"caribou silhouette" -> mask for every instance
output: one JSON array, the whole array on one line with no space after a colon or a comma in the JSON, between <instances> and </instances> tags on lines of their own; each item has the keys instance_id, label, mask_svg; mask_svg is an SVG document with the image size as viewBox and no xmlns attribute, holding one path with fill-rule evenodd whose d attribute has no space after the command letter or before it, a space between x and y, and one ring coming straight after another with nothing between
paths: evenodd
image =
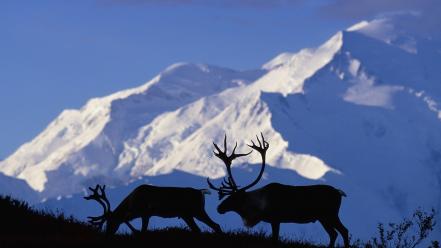
<instances>
[{"instance_id":1,"label":"caribou silhouette","mask_svg":"<svg viewBox=\"0 0 441 248\"><path fill-rule=\"evenodd\" d=\"M210 188L217 191L220 200L226 196L228 196L225 200L220 203L217 209L218 213L223 214L230 211L235 212L241 216L245 226L252 227L262 221L271 224L272 230L272 238L274 242L278 242L280 223L307 223L319 221L326 231L330 238L329 247L334 247L335 241L338 235L337 231L342 235L345 247L349 247L348 229L341 222L338 215L342 197L347 195L342 191L328 185L290 186L277 183L271 183L261 188L250 191L246 191L258 183L262 176L265 168L265 159L269 144L264 138L261 132L261 142L257 136L258 147L252 140L252 144L248 146L253 149L250 153L236 154L237 142L231 154L227 156L227 147L226 134L224 140L224 150L222 151L217 144L213 143L216 150L214 154L224 162L227 170L227 175L219 187L214 186L207 177L207 182ZM233 177L231 169L232 161L239 157L248 155L254 150L260 153L262 161L260 171L256 179L248 185L241 188L238 187Z\"/></svg>"},{"instance_id":2,"label":"caribou silhouette","mask_svg":"<svg viewBox=\"0 0 441 248\"><path fill-rule=\"evenodd\" d=\"M146 232L148 225L150 216L157 216L165 218L179 217L183 219L193 232L201 232L194 220L195 218L206 224L216 232L221 232L221 227L209 217L204 208L205 202L205 195L211 192L205 188L201 190L192 188L164 187L159 187L148 185L142 185L135 188L112 212L110 204L105 192L105 186L98 185L94 188L88 187L92 194L83 198L87 200L95 200L103 207L104 213L99 216L88 216L89 223L96 226L100 229L106 223L105 233L110 234L114 234L123 222L135 233L140 232L128 222L136 218L142 218L142 223L141 232Z\"/></svg>"}]
</instances>

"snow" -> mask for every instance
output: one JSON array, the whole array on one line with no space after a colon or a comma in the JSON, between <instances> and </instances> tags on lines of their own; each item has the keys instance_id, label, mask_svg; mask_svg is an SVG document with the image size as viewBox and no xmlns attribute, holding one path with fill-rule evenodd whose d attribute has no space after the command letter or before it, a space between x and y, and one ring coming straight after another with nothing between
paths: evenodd
<instances>
[{"instance_id":1,"label":"snow","mask_svg":"<svg viewBox=\"0 0 441 248\"><path fill-rule=\"evenodd\" d=\"M338 32L321 46L315 49L304 49L295 54L288 54L286 53L278 56L274 59L264 65L263 68L267 69L272 68L267 74L254 83L254 86L265 92L280 92L285 96L291 93L303 92L303 84L306 79L311 76L328 63L340 49L342 45L342 40L343 36L342 32Z\"/></svg>"},{"instance_id":2,"label":"snow","mask_svg":"<svg viewBox=\"0 0 441 248\"><path fill-rule=\"evenodd\" d=\"M293 56L297 54L293 53L290 53L286 52L287 53L283 53L277 56L262 66L262 69L270 71L271 70L276 69L276 68L284 65L285 64L289 63L290 60L292 60Z\"/></svg>"},{"instance_id":3,"label":"snow","mask_svg":"<svg viewBox=\"0 0 441 248\"><path fill-rule=\"evenodd\" d=\"M22 179L35 191L36 198L56 204L53 200L61 196L60 204L82 204L73 200L67 201L64 196L81 193L86 187L96 183L103 183L115 187L115 191L127 193L127 185L141 184L146 177L158 184L179 184L191 186L206 187L204 177L219 178L225 174L224 165L212 156L212 142L221 143L226 132L230 146L238 140L238 151L248 151L246 144L261 131L270 144L267 157L268 167L265 182L280 181L291 184L328 183L344 190L349 195L343 202L341 213L343 219L355 237L368 238L374 233L377 222L398 221L418 207L441 209L441 132L439 103L441 99L441 69L440 42L427 39L400 24L401 17L383 17L375 20L362 22L336 34L318 48L303 49L296 53L283 53L254 71L237 71L204 64L179 63L172 65L148 82L138 87L88 101L80 110L65 110L36 138L20 147L15 153L0 163L0 172L10 177ZM238 159L236 168L247 181L258 167L260 157L252 153L250 157ZM20 194L22 187L8 189L14 194ZM79 207L63 205L75 214ZM232 215L223 223L229 223L237 217ZM318 227L311 223L304 231ZM215 208L216 201L211 199L210 208ZM437 229L435 236L441 237L441 229Z\"/></svg>"},{"instance_id":4,"label":"snow","mask_svg":"<svg viewBox=\"0 0 441 248\"><path fill-rule=\"evenodd\" d=\"M364 29L362 28L366 28L368 27L370 23L367 21L364 20L360 22L355 24L345 30L348 31L356 31Z\"/></svg>"},{"instance_id":5,"label":"snow","mask_svg":"<svg viewBox=\"0 0 441 248\"><path fill-rule=\"evenodd\" d=\"M388 86L390 85L375 86L375 78L369 78L369 76L362 72L358 77L356 77L351 81L354 85L348 88L346 92L344 93L343 98L345 101L350 102L361 105L370 106L374 106L388 108L394 108L392 101L394 94L400 91L404 90L404 87L398 86ZM349 70L351 74L354 69L352 64L350 64Z\"/></svg>"}]
</instances>

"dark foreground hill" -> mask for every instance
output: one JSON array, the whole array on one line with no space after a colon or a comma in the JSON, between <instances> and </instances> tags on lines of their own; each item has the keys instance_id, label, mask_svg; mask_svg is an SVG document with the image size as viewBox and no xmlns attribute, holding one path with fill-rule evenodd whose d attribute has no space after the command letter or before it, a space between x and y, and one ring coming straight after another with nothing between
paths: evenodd
<instances>
[{"instance_id":1,"label":"dark foreground hill","mask_svg":"<svg viewBox=\"0 0 441 248\"><path fill-rule=\"evenodd\" d=\"M170 228L154 230L150 230L146 233L133 235L129 234L119 234L111 236L107 236L91 226L72 217L67 217L60 213L47 212L34 209L24 202L8 197L0 197L0 248L15 247L162 247L190 248L194 247L223 248L240 248L283 247L299 248L322 247L303 241L298 241L283 239L277 244L272 243L267 233L260 232L230 231L222 234L208 233L210 232L195 233L183 228ZM399 223L378 224L378 237L374 237L368 241L353 240L351 247L380 248L410 248L421 247L440 248L439 242L430 238L430 234L435 225L435 211L426 212L418 208L412 216Z\"/></svg>"},{"instance_id":2,"label":"dark foreground hill","mask_svg":"<svg viewBox=\"0 0 441 248\"><path fill-rule=\"evenodd\" d=\"M61 213L52 213L36 210L30 207L27 203L13 199L9 197L0 197L0 247L63 247L89 247L87 246L130 247L204 247L215 248L238 247L242 248L249 247L257 248L262 247L274 247L268 236L263 233L250 233L242 231L217 234L207 232L197 233L193 233L188 230L180 228L171 228L149 231L148 233L135 235L120 234L108 237L87 224L79 221L71 217L66 217ZM309 243L287 240L282 240L276 247L318 247Z\"/></svg>"}]
</instances>

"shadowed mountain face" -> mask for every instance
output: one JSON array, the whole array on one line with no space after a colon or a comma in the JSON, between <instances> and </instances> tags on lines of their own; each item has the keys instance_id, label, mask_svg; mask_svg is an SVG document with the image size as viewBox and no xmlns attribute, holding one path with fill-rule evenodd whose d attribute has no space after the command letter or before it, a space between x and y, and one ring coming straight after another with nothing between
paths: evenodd
<instances>
[{"instance_id":1,"label":"shadowed mountain face","mask_svg":"<svg viewBox=\"0 0 441 248\"><path fill-rule=\"evenodd\" d=\"M295 185L324 182L342 189L349 195L342 203L342 220L355 237L370 237L379 221L388 222L407 216L417 207L441 209L441 170L439 165L441 158L441 132L439 103L441 99L441 65L440 42L409 33L392 18L385 18L369 22L364 22L336 34L320 47L280 55L264 65L262 70L240 72L208 65L180 64L173 65L144 85L105 97L90 100L81 110L66 110L37 137L0 163L0 171L10 176L24 179L38 194L39 199L50 199L82 192L85 187L100 183L114 186L115 204L136 185L148 179L148 183L159 185L206 187L204 177L218 178L224 175L223 166L212 155L212 141L219 142L227 131L230 144L238 140L238 151L249 151L244 144L261 131L271 145L267 153L269 180ZM85 216L90 207L80 210L79 205L86 203L72 199L57 202L81 217ZM221 221L212 210L217 203L215 197L209 197L210 214L223 225L239 226L240 219L234 215ZM238 162L260 163L257 154L242 158ZM49 200L45 204L51 206L56 203ZM440 238L439 228L435 234Z\"/></svg>"},{"instance_id":2,"label":"shadowed mountain face","mask_svg":"<svg viewBox=\"0 0 441 248\"><path fill-rule=\"evenodd\" d=\"M37 201L39 197L37 192L34 191L24 180L4 175L3 173L0 173L0 195L7 196L12 196L16 199L27 200L25 201L33 202Z\"/></svg>"}]
</instances>

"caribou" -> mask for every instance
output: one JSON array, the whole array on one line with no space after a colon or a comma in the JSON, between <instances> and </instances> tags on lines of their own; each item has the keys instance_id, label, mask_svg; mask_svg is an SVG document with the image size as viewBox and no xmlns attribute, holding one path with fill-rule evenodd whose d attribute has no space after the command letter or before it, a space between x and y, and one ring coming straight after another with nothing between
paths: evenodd
<instances>
[{"instance_id":1,"label":"caribou","mask_svg":"<svg viewBox=\"0 0 441 248\"><path fill-rule=\"evenodd\" d=\"M219 214L224 214L228 212L235 212L242 218L243 222L246 227L252 227L261 222L266 222L271 224L272 230L272 238L274 242L278 241L280 226L281 223L309 223L319 221L329 236L329 247L334 247L335 241L338 235L337 231L342 235L345 248L349 247L348 229L342 224L339 217L339 213L342 197L346 195L343 191L328 185L293 186L276 183L271 183L261 188L255 190L247 191L258 183L262 176L265 168L265 164L266 152L269 148L269 144L261 132L261 141L257 135L257 145L252 141L248 146L253 149L248 153L240 154L236 154L237 142L231 154L227 156L227 147L226 134L224 138L224 150L222 150L213 142L215 150L214 155L223 161L226 167L227 174L219 187L214 186L207 177L207 182L210 188L217 191L221 201L226 195L228 197L218 205L217 210ZM249 155L254 150L261 154L261 167L258 175L256 179L246 186L240 188L234 179L231 168L232 162L236 158Z\"/></svg>"},{"instance_id":2,"label":"caribou","mask_svg":"<svg viewBox=\"0 0 441 248\"><path fill-rule=\"evenodd\" d=\"M114 234L123 222L130 228L133 233L146 232L150 217L155 216L166 218L178 217L183 219L193 232L200 232L200 229L195 222L194 218L206 224L216 232L221 232L221 227L209 217L205 210L205 195L211 192L206 189L202 189L171 187L160 187L148 185L141 185L136 188L112 211L110 204L105 191L105 185L96 185L96 188L88 187L92 194L84 197L87 200L95 200L103 207L104 213L99 216L88 216L89 223L101 230L103 225L106 223L105 230L106 234ZM130 220L141 217L142 221L141 231L139 231L130 224Z\"/></svg>"}]
</instances>

